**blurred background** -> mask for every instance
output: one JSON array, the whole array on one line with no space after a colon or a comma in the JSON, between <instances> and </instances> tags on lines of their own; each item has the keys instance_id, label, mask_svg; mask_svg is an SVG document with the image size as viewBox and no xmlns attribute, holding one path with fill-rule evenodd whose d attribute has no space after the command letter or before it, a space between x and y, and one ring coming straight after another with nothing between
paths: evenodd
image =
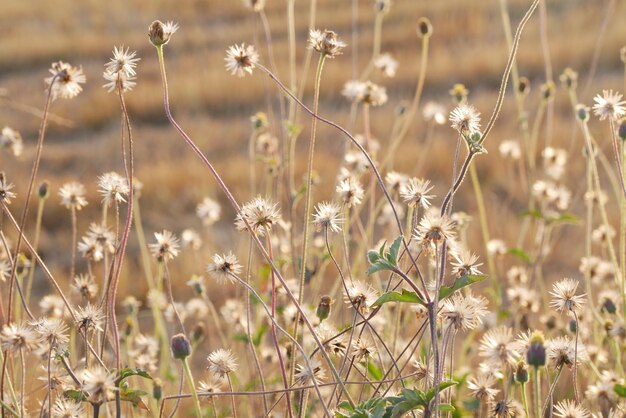
<instances>
[{"instance_id":1,"label":"blurred background","mask_svg":"<svg viewBox=\"0 0 626 418\"><path fill-rule=\"evenodd\" d=\"M180 28L165 49L173 114L219 170L239 201L247 201L250 197L247 148L252 129L250 117L260 111L267 112L266 96L275 97L276 88L262 72L240 79L227 73L224 67L225 49L236 42L258 44L262 62L268 63L265 37L259 15L247 9L241 1L193 0L172 1L116 0L32 0L0 2L0 90L0 126L10 126L23 134L25 149L19 158L0 150L0 168L16 186L18 196L25 193L40 122L39 111L45 102L44 83L51 62L61 60L83 68L88 80L78 98L54 101L39 179L48 179L51 193L43 220L42 253L55 272L67 271L70 217L57 195L62 183L76 179L87 185L89 205L78 215L79 237L99 215L96 178L107 171L123 172L120 148L120 111L117 97L103 89L102 72L114 46L127 46L139 55L137 87L126 95L136 147L136 177L144 183L141 201L149 243L153 232L168 229L178 234L188 226L202 232L202 224L195 214L196 205L207 195L223 204L222 220L210 231L204 231L205 248L176 266L176 279L180 284L193 273L201 273L214 251L227 251L236 241L232 221L235 216L211 177L166 121L156 53L147 38L147 26L155 19L178 22ZM389 103L372 111L372 134L379 139L383 156L398 104L412 99L419 71L421 49L415 26L419 17L428 17L434 26L423 101L438 101L450 110L453 106L448 91L456 83L463 83L470 90L470 101L482 112L485 122L491 112L508 53L502 26L498 0L446 0L434 1L394 0L383 22L381 53L390 53L400 64L395 78L383 78L377 73L373 80L388 88ZM574 125L566 91L559 86L558 75L568 66L579 72L579 100L591 106L593 97L603 89L624 90L623 67L618 50L626 44L626 2L609 0L547 0L547 45L541 45L539 12L534 15L524 32L518 57L519 73L530 80L531 90L525 105L532 116L540 101L540 85L546 81L545 54L547 50L557 88L552 144L572 151L571 165L576 165L583 145ZM353 59L361 71L371 58L374 17L374 0L359 0L356 15L350 0L317 0L316 28L335 30L348 45L344 55L326 63L322 82L320 113L343 125L349 125L350 103L340 95L344 83L353 78ZM508 162L501 158L496 147L502 139L518 139L516 106L509 91L499 120L487 145L489 153L476 160L490 216L500 221L496 226L515 222L515 215L524 210L525 194L510 182L518 182ZM434 181L439 200L449 185L456 134L446 125L435 128L432 151L418 168L426 125L420 116L416 118L395 161L395 170ZM316 200L331 199L344 138L328 126L319 126L315 169L323 174ZM279 78L287 83L289 78L286 0L268 0L266 8ZM298 77L300 83L306 50L310 1L295 1ZM546 270L576 270L580 253L573 257L556 257ZM527 0L509 0L513 29L531 2ZM469 185L454 203L459 210L476 213ZM299 158L305 158L310 120L301 116L302 133L299 142ZM120 292L142 293L142 281L122 280ZM503 227L491 232L495 238L514 239L517 229ZM307 74L304 102L311 104L313 68ZM607 136L605 124L592 124L596 137ZM132 277L137 257L129 257L125 277ZM575 174L568 182L575 193L583 191ZM588 83L595 53L598 71ZM23 202L19 197L12 207L21 210ZM562 238L576 236L575 227ZM556 246L565 255L572 249ZM279 121L273 119L273 131L277 131ZM134 237L129 250L136 254ZM598 141L609 149L610 141ZM584 206L572 207L574 214Z\"/></svg>"}]
</instances>

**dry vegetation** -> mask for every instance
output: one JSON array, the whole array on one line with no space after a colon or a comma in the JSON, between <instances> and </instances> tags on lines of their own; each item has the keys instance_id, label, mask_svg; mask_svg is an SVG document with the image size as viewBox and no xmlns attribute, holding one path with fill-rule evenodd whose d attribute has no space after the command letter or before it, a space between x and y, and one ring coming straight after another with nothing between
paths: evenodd
<instances>
[{"instance_id":1,"label":"dry vegetation","mask_svg":"<svg viewBox=\"0 0 626 418\"><path fill-rule=\"evenodd\" d=\"M22 134L23 151L15 156L6 130L0 138L0 267L3 416L221 416L288 417L508 416L626 417L626 377L622 361L626 340L626 189L623 182L624 133L623 105L613 92L626 90L626 21L626 3L618 1L552 0L532 11L531 0L394 0L387 12L374 10L388 1L272 0L257 12L238 1L8 1L0 5L0 24L7 31L0 41L0 124ZM102 73L114 45L137 52L137 85L130 91L107 93ZM81 68L87 79L78 95L46 104L50 63L60 60ZM172 116L166 115L159 59L145 29L157 18L181 25L163 49ZM256 47L262 67L252 64L245 78L234 77L223 67L227 47L244 42ZM340 55L308 48L311 17L315 29L332 29L347 45ZM346 82L361 76L386 89L385 100L359 93L352 104L343 92ZM314 120L267 73L290 88L295 63L295 93L310 108L348 131ZM399 62L392 78L369 65L377 48ZM363 203L353 202L336 187L349 177L364 188ZM102 221L110 231L110 255L100 241L93 243L94 224ZM208 196L222 209L216 219L199 216L196 210ZM519 44L506 89L501 88L512 41ZM86 207L76 207L81 191L61 188L76 180L85 186ZM434 103L442 105L443 122L428 121L425 112ZM128 195L129 145L133 147L134 197ZM482 114L482 129L460 123L473 114L470 105ZM77 275L87 277L97 290L76 292ZM22 236L11 219L20 225L29 187L33 187ZM104 250L104 260L80 250L80 241ZM316 102L316 67L322 54L324 63ZM592 107L595 97L602 99L582 120L579 103ZM530 17L520 38L512 39L523 16ZM289 33L288 5L294 3L294 34ZM362 158L372 156L384 186ZM419 35L423 17L428 19L434 32ZM456 83L470 90L455 99L451 92ZM204 164L191 147L194 143L210 162ZM101 179L109 171L121 174L119 180ZM41 160L37 155L37 140L45 138ZM396 222L387 199L393 200L399 218ZM492 110L498 119L485 133ZM36 242L40 264L28 246ZM211 174L212 163L226 188ZM45 179L48 193L42 198L40 185ZM409 204L420 193L432 197ZM324 213L320 202L335 202ZM33 183L30 169L40 161ZM268 123L254 122L261 111ZM350 141L360 137L362 151ZM502 107L493 109L504 92Z\"/></svg>"}]
</instances>

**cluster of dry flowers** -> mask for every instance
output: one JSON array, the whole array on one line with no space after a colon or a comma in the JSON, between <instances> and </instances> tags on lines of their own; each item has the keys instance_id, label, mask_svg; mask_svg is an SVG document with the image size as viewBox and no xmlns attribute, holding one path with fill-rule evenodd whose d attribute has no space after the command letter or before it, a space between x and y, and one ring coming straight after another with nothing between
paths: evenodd
<instances>
[{"instance_id":1,"label":"cluster of dry flowers","mask_svg":"<svg viewBox=\"0 0 626 418\"><path fill-rule=\"evenodd\" d=\"M626 200L625 173L626 109L621 94L608 90L596 96L592 110L577 100L577 73L567 68L559 78L570 100L581 156L545 143L541 151L537 132L520 116L520 139L500 141L501 158L510 160L529 202L515 247L491 236L474 162L487 151L485 142L501 107L522 28L538 4L536 0L519 26L495 110L483 131L479 111L468 102L468 90L460 83L450 90L452 110L432 101L420 106L425 61L413 102L397 111L389 143L381 144L373 137L369 114L389 100L384 86L371 81L394 77L399 63L376 44L369 65L343 88L358 136L317 114L324 64L348 47L333 31L310 29L307 58L318 57L312 106L306 107L299 92L283 84L253 46L242 44L227 49L226 70L242 78L257 70L272 79L281 93L274 110L295 106L311 118L306 177L300 185L294 174L296 141L300 133L298 112L282 113L280 124L260 112L253 117L249 151L252 196L233 195L211 163L170 114L164 53L179 25L156 21L149 26L149 41L155 46L163 80L165 111L172 125L213 176L219 190L199 203L196 211L204 231L185 229L179 235L166 230L145 236L138 207L142 185L134 176L132 131L123 96L135 86L138 57L127 48L116 46L103 74L106 89L117 94L125 123L122 132L123 175L112 171L97 178L101 214L80 237L76 217L88 203L85 184L74 181L61 185L56 202L68 209L72 227L71 260L63 278L53 275L37 252L41 225L27 225L29 205L17 209L13 181L24 182L22 201L37 200L37 219L41 219L51 186L44 182L35 187L45 137L47 110L57 100L78 96L86 79L82 69L60 61L52 64L46 83L47 100L30 178L14 173L0 174L0 245L2 373L0 387L2 415L63 417L96 416L277 416L397 417L401 416L554 417L626 417L626 385L622 355L625 346ZM434 129L447 129L457 140L448 186L394 170L394 157L420 110L430 133L420 145L427 156ZM579 273L548 280L542 272L550 262L556 234L576 219L568 210L579 196L587 209L579 221L586 230ZM317 202L313 161L317 123L330 125L346 138L341 166L335 177L336 193ZM242 232L244 252L226 248L213 255L204 254L203 239L217 224L229 222L219 201L228 202L236 214L235 228ZM188 280L190 299L174 300L170 273L186 251L205 255L207 264ZM116 294L128 257L140 265L148 291L144 300ZM454 196L471 181L478 205L477 217L453 209ZM19 133L6 126L0 136L0 151L19 156L25 146ZM572 193L565 182L571 158L580 158L585 168L580 193ZM536 119L540 125L557 87L550 81L541 87ZM527 79L513 79L520 115L526 115ZM31 296L34 280L50 282L54 291L35 302ZM426 51L433 30L427 19L418 21L418 35ZM376 0L376 31L392 5L389 1ZM211 294L218 286L237 296L222 301ZM264 0L245 3L264 20ZM607 127L595 138L588 127L596 122ZM137 240L137 253L125 253L130 238ZM482 239L470 241L470 228L480 228ZM197 351L211 353L204 359L194 355ZM614 156L604 155L605 142ZM257 181L257 168L266 174Z\"/></svg>"}]
</instances>

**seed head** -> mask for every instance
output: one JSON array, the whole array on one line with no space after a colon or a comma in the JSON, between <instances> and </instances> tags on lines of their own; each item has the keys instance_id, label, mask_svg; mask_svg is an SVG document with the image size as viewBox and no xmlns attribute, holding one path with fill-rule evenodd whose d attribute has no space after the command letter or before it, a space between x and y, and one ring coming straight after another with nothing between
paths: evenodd
<instances>
[{"instance_id":1,"label":"seed head","mask_svg":"<svg viewBox=\"0 0 626 418\"><path fill-rule=\"evenodd\" d=\"M214 351L209 355L207 359L209 363L209 370L214 374L222 378L232 372L237 370L238 366L235 357L229 349L219 349Z\"/></svg>"},{"instance_id":2,"label":"seed head","mask_svg":"<svg viewBox=\"0 0 626 418\"><path fill-rule=\"evenodd\" d=\"M9 150L15 157L21 156L23 149L23 141L22 137L20 133L7 126L2 129L0 133L0 149L5 148Z\"/></svg>"},{"instance_id":3,"label":"seed head","mask_svg":"<svg viewBox=\"0 0 626 418\"><path fill-rule=\"evenodd\" d=\"M559 78L561 82L567 89L574 90L576 89L578 81L578 73L569 67L566 67Z\"/></svg>"},{"instance_id":4,"label":"seed head","mask_svg":"<svg viewBox=\"0 0 626 418\"><path fill-rule=\"evenodd\" d=\"M226 68L232 75L236 75L239 77L244 77L246 73L251 74L260 57L252 45L247 45L243 44L230 46L225 57L226 64Z\"/></svg>"},{"instance_id":5,"label":"seed head","mask_svg":"<svg viewBox=\"0 0 626 418\"><path fill-rule=\"evenodd\" d=\"M296 371L294 376L297 383L304 386L309 385L314 381L319 384L324 382L326 376L325 372L320 363L317 359L313 359L309 361L310 367L307 365L296 364Z\"/></svg>"},{"instance_id":6,"label":"seed head","mask_svg":"<svg viewBox=\"0 0 626 418\"><path fill-rule=\"evenodd\" d=\"M317 205L314 217L313 223L318 231L329 230L337 233L341 231L341 224L343 220L340 215L341 208L336 204L331 202L322 202Z\"/></svg>"},{"instance_id":7,"label":"seed head","mask_svg":"<svg viewBox=\"0 0 626 418\"><path fill-rule=\"evenodd\" d=\"M150 41L155 47L159 47L168 43L172 35L177 31L179 27L176 23L169 21L165 24L158 20L156 20L149 26L148 35Z\"/></svg>"},{"instance_id":8,"label":"seed head","mask_svg":"<svg viewBox=\"0 0 626 418\"><path fill-rule=\"evenodd\" d=\"M309 48L313 49L329 58L333 58L341 54L346 45L342 40L340 40L335 32L328 30L321 31L312 29L310 30L308 42L309 44Z\"/></svg>"},{"instance_id":9,"label":"seed head","mask_svg":"<svg viewBox=\"0 0 626 418\"><path fill-rule=\"evenodd\" d=\"M207 266L207 271L210 276L217 280L218 282L223 283L227 281L234 282L236 281L232 276L240 273L242 269L241 265L239 265L236 257L231 251L227 254L220 255L216 253L213 257L213 262Z\"/></svg>"},{"instance_id":10,"label":"seed head","mask_svg":"<svg viewBox=\"0 0 626 418\"><path fill-rule=\"evenodd\" d=\"M0 334L0 344L3 351L9 350L15 352L21 350L29 350L34 347L36 340L36 336L32 328L28 325L24 323L17 324L13 323L4 325Z\"/></svg>"},{"instance_id":11,"label":"seed head","mask_svg":"<svg viewBox=\"0 0 626 418\"><path fill-rule=\"evenodd\" d=\"M108 373L105 369L98 367L85 370L82 377L83 385L83 389L88 395L88 400L93 403L98 404L104 403L112 399L114 393L117 389L115 385L115 373Z\"/></svg>"},{"instance_id":12,"label":"seed head","mask_svg":"<svg viewBox=\"0 0 626 418\"><path fill-rule=\"evenodd\" d=\"M550 305L554 307L559 311L574 311L579 309L585 302L585 295L576 295L577 288L579 283L578 281L570 278L566 278L553 285L553 289L550 293L553 297Z\"/></svg>"},{"instance_id":13,"label":"seed head","mask_svg":"<svg viewBox=\"0 0 626 418\"><path fill-rule=\"evenodd\" d=\"M72 98L78 95L82 90L81 84L85 84L86 78L81 68L74 67L69 64L62 61L52 63L50 70L52 77L44 79L49 89L50 88L52 100L55 100L60 97L66 99Z\"/></svg>"},{"instance_id":14,"label":"seed head","mask_svg":"<svg viewBox=\"0 0 626 418\"><path fill-rule=\"evenodd\" d=\"M69 209L80 210L87 205L87 201L85 197L86 192L85 187L81 183L75 182L71 182L65 184L60 188L59 193L61 200L62 205Z\"/></svg>"},{"instance_id":15,"label":"seed head","mask_svg":"<svg viewBox=\"0 0 626 418\"><path fill-rule=\"evenodd\" d=\"M267 200L264 198L259 196L242 206L240 215L238 214L235 221L236 227L239 231L244 231L248 229L246 221L252 230L260 236L264 236L266 232L271 231L272 227L280 221L280 213L278 208L278 204Z\"/></svg>"},{"instance_id":16,"label":"seed head","mask_svg":"<svg viewBox=\"0 0 626 418\"><path fill-rule=\"evenodd\" d=\"M171 232L167 230L163 230L162 232L154 234L156 242L149 245L151 251L154 257L159 261L168 261L176 257L180 251L179 239Z\"/></svg>"},{"instance_id":17,"label":"seed head","mask_svg":"<svg viewBox=\"0 0 626 418\"><path fill-rule=\"evenodd\" d=\"M472 134L480 132L480 114L474 106L462 103L454 109L450 114L449 120L450 120L452 128L456 130L461 134L465 136L471 136Z\"/></svg>"},{"instance_id":18,"label":"seed head","mask_svg":"<svg viewBox=\"0 0 626 418\"><path fill-rule=\"evenodd\" d=\"M16 194L10 190L14 189L14 184L8 182L5 177L3 172L0 172L0 201L7 205L11 203L11 199L15 198Z\"/></svg>"},{"instance_id":19,"label":"seed head","mask_svg":"<svg viewBox=\"0 0 626 418\"><path fill-rule=\"evenodd\" d=\"M599 93L594 99L596 103L593 107L594 113L600 120L604 120L608 118L616 121L617 120L626 115L626 109L624 106L626 101L622 101L622 95L617 92L613 92L613 90L603 90L602 97Z\"/></svg>"}]
</instances>

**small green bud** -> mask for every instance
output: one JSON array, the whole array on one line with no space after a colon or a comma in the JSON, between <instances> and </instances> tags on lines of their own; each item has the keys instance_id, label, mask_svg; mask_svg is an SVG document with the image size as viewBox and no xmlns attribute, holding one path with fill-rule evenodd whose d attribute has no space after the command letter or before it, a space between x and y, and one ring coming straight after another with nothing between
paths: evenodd
<instances>
[{"instance_id":1,"label":"small green bud","mask_svg":"<svg viewBox=\"0 0 626 418\"><path fill-rule=\"evenodd\" d=\"M626 141L626 117L625 117L620 120L620 123L618 127L618 136L624 141Z\"/></svg>"},{"instance_id":2,"label":"small green bud","mask_svg":"<svg viewBox=\"0 0 626 418\"><path fill-rule=\"evenodd\" d=\"M202 341L205 337L205 327L203 323L198 323L193 329L191 333L191 340L194 345L196 345Z\"/></svg>"},{"instance_id":3,"label":"small green bud","mask_svg":"<svg viewBox=\"0 0 626 418\"><path fill-rule=\"evenodd\" d=\"M190 342L188 338L183 334L175 334L171 339L171 349L173 357L177 359L184 359L190 356L192 351Z\"/></svg>"},{"instance_id":4,"label":"small green bud","mask_svg":"<svg viewBox=\"0 0 626 418\"><path fill-rule=\"evenodd\" d=\"M615 314L616 312L616 305L613 301L609 299L605 299L602 305L601 310L602 310L610 314Z\"/></svg>"},{"instance_id":5,"label":"small green bud","mask_svg":"<svg viewBox=\"0 0 626 418\"><path fill-rule=\"evenodd\" d=\"M588 107L583 104L578 104L576 107L576 114L579 120L583 122L587 122L589 119L589 107Z\"/></svg>"},{"instance_id":6,"label":"small green bud","mask_svg":"<svg viewBox=\"0 0 626 418\"><path fill-rule=\"evenodd\" d=\"M553 98L555 90L555 86L553 82L549 81L547 82L541 86L541 92L543 100L550 100Z\"/></svg>"},{"instance_id":7,"label":"small green bud","mask_svg":"<svg viewBox=\"0 0 626 418\"><path fill-rule=\"evenodd\" d=\"M160 378L154 378L153 383L153 396L158 403L162 397L162 382Z\"/></svg>"},{"instance_id":8,"label":"small green bud","mask_svg":"<svg viewBox=\"0 0 626 418\"><path fill-rule=\"evenodd\" d=\"M320 323L329 317L331 311L331 307L334 301L330 296L324 294L321 298L316 311L316 314L320 321Z\"/></svg>"},{"instance_id":9,"label":"small green bud","mask_svg":"<svg viewBox=\"0 0 626 418\"><path fill-rule=\"evenodd\" d=\"M519 383L524 383L528 382L529 378L528 372L528 368L526 364L523 360L522 360L517 363L517 364L515 372L515 380Z\"/></svg>"}]
</instances>

